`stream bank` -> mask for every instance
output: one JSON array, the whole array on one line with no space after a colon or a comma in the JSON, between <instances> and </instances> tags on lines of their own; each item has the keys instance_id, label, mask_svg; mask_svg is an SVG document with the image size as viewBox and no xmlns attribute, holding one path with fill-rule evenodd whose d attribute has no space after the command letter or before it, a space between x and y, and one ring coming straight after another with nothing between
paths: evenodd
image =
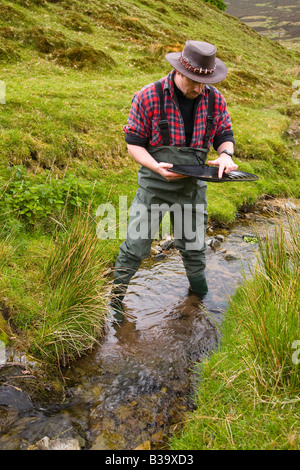
<instances>
[{"instance_id":1,"label":"stream bank","mask_svg":"<svg viewBox=\"0 0 300 470\"><path fill-rule=\"evenodd\" d=\"M208 249L207 258L207 278L210 291L203 301L188 292L188 284L179 254L171 247L163 252L164 256L158 259L155 252L154 257L146 260L132 281L125 300L128 317L122 326L109 326L101 345L90 354L80 359L69 369L63 371L67 387L64 399L50 405L38 401L18 383L12 381L12 374L1 375L0 400L0 450L69 448L100 450L145 449L160 449L167 445L168 435L179 429L180 424L194 407L193 396L194 382L200 379L194 369L195 364L217 347L219 339L218 326L222 323L229 299L236 287L243 279L241 267L247 272L255 260L255 235L252 224L256 224L261 233L272 228L274 221L270 214L270 208L296 209L295 201L269 201L261 201L250 213L247 209L237 214L237 223L232 227L209 227L207 234ZM25 363L14 371L16 375L28 377L35 364ZM7 392L12 389L16 394L14 400ZM7 364L6 370L16 366Z\"/></svg>"}]
</instances>

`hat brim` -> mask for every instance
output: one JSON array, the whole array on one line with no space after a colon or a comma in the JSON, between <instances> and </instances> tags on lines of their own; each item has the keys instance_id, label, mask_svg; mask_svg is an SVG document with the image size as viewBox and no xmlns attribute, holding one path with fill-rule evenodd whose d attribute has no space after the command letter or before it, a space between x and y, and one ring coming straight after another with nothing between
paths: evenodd
<instances>
[{"instance_id":1,"label":"hat brim","mask_svg":"<svg viewBox=\"0 0 300 470\"><path fill-rule=\"evenodd\" d=\"M169 53L165 55L166 60L173 66L175 70L179 72L183 75L197 82L206 84L207 83L218 83L225 79L228 73L227 67L224 62L217 58L216 59L216 68L212 74L197 74L190 71L186 69L179 59L181 56L181 52L172 52L174 53Z\"/></svg>"}]
</instances>

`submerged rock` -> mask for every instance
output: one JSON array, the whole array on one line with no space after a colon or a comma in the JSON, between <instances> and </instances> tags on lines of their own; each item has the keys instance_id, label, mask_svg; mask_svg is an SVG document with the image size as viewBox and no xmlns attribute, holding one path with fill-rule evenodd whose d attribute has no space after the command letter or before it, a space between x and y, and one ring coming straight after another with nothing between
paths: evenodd
<instances>
[{"instance_id":1,"label":"submerged rock","mask_svg":"<svg viewBox=\"0 0 300 470\"><path fill-rule=\"evenodd\" d=\"M98 435L93 444L93 445L90 450L120 450L124 449L126 444L125 439L123 436L115 432L110 431L106 431L104 430Z\"/></svg>"},{"instance_id":2,"label":"submerged rock","mask_svg":"<svg viewBox=\"0 0 300 470\"><path fill-rule=\"evenodd\" d=\"M144 442L134 449L135 450L151 450L151 445L150 440L148 440Z\"/></svg>"}]
</instances>

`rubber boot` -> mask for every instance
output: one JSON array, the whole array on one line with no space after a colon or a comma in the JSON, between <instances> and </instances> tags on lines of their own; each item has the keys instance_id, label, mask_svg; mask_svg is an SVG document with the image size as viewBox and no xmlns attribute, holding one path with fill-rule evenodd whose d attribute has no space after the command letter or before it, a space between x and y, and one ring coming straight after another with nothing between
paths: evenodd
<instances>
[{"instance_id":1,"label":"rubber boot","mask_svg":"<svg viewBox=\"0 0 300 470\"><path fill-rule=\"evenodd\" d=\"M206 274L202 273L195 277L189 278L190 286L190 291L195 294L201 298L203 298L208 292L208 288L205 275Z\"/></svg>"},{"instance_id":2,"label":"rubber boot","mask_svg":"<svg viewBox=\"0 0 300 470\"><path fill-rule=\"evenodd\" d=\"M111 291L111 293L109 305L110 312L112 316L117 323L122 323L124 319L124 309L123 300L125 296L127 288L127 285L124 284L115 280Z\"/></svg>"}]
</instances>

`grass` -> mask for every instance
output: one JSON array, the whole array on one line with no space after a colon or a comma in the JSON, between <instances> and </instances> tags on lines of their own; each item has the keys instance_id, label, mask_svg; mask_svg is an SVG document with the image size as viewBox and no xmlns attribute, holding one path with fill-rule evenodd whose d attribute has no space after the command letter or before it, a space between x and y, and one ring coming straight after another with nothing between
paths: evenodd
<instances>
[{"instance_id":1,"label":"grass","mask_svg":"<svg viewBox=\"0 0 300 470\"><path fill-rule=\"evenodd\" d=\"M101 336L106 317L105 298L105 281L104 272L106 267L103 247L96 236L95 225L90 219L90 213L77 216L66 232L55 241L45 269L45 277L43 282L48 286L49 294L46 299L44 312L38 320L33 337L34 350L40 348L43 354L53 361L54 359L64 365L93 347Z\"/></svg>"},{"instance_id":2,"label":"grass","mask_svg":"<svg viewBox=\"0 0 300 470\"><path fill-rule=\"evenodd\" d=\"M240 21L206 3L193 0L155 2L134 0L100 1L64 0L60 2L41 0L18 0L14 2L3 0L0 6L0 80L6 84L5 104L0 104L0 219L4 226L0 236L1 275L0 284L1 328L6 338L16 338L16 330L10 333L10 325L17 325L22 334L32 335L37 325L43 323L48 308L55 310L50 280L45 281L44 272L52 251L57 230L73 230L72 220L79 206L84 214L89 206L93 218L98 204L110 202L118 209L118 196L127 196L129 205L137 188L136 175L138 166L127 154L122 127L126 123L132 95L147 83L155 81L170 71L164 53L182 50L187 39L196 38L216 44L219 57L226 62L229 71L227 79L217 86L225 96L232 119L236 140L236 159L240 169L259 174L259 181L245 185L208 185L208 209L210 217L222 223L232 223L239 208L245 204L251 204L266 195L299 197L299 163L293 155L295 144L286 131L299 118L299 106L293 103L293 84L300 74L300 54L261 36ZM42 338L59 356L66 354L53 339L55 328L45 326L37 342L42 351ZM121 240L101 240L103 253L109 253L109 265L114 263ZM58 306L61 293L56 289ZM46 308L47 298L53 303Z\"/></svg>"},{"instance_id":3,"label":"grass","mask_svg":"<svg viewBox=\"0 0 300 470\"><path fill-rule=\"evenodd\" d=\"M79 213L73 216L67 227L61 227L56 231L56 235L21 237L16 234L3 237L0 247L1 278L2 310L7 312L8 327L2 331L4 339L14 339L17 332L20 342L27 343L27 348L37 357L46 358L49 363L55 362L65 365L94 347L103 334L103 329L106 319L106 304L105 299L107 288L104 273L107 268L107 252L96 234L96 222L88 211L78 209Z\"/></svg>"},{"instance_id":4,"label":"grass","mask_svg":"<svg viewBox=\"0 0 300 470\"><path fill-rule=\"evenodd\" d=\"M222 328L223 337L219 349L198 367L200 380L196 392L197 409L186 422L181 433L171 439L171 449L183 449L284 450L299 450L300 446L299 420L300 402L300 368L296 348L300 337L299 304L300 297L299 282L299 240L298 236L300 225L299 215L288 214L288 219L285 226L278 220L273 235L266 233L263 238L258 236L259 244L258 262L250 278L237 291L233 297Z\"/></svg>"}]
</instances>

